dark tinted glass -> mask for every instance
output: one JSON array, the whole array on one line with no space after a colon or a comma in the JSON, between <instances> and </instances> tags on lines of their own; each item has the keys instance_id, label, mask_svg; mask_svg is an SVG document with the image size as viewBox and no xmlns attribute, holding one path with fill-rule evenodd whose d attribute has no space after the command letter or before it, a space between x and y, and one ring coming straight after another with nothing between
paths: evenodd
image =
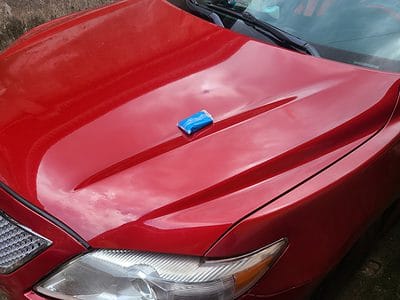
<instances>
[{"instance_id":1,"label":"dark tinted glass","mask_svg":"<svg viewBox=\"0 0 400 300\"><path fill-rule=\"evenodd\" d=\"M198 0L199 3L211 3L240 12L246 11L250 12L258 18L294 35L310 42L319 50L321 56L335 60L358 65L370 68L396 72L400 72L400 0L235 0L214 0L210 1ZM227 27L236 28L234 22L230 22Z\"/></svg>"}]
</instances>

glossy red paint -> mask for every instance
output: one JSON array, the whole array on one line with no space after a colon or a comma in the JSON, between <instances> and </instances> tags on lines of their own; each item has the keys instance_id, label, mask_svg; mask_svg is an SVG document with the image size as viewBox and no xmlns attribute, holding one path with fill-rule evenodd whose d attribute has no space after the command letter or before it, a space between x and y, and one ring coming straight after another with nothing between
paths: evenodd
<instances>
[{"instance_id":1,"label":"glossy red paint","mask_svg":"<svg viewBox=\"0 0 400 300\"><path fill-rule=\"evenodd\" d=\"M398 140L399 126L397 112L390 120L398 99L400 75L373 71L300 54L258 42L203 21L160 0L124 1L93 11L55 21L27 35L0 56L0 180L37 207L61 220L96 248L118 248L215 257L227 257L248 252L287 236L291 245L275 267L251 293L255 295L278 295L283 292L319 279L336 264L372 218L378 215L398 191L395 169L386 170L388 162L395 166L399 163ZM202 109L207 109L215 118L215 125L191 137L186 136L175 127L178 121ZM77 249L65 252L56 259L46 252L43 256L52 260L31 277L37 280L62 261L85 249L75 244ZM24 207L14 201L5 210L23 222ZM56 227L43 220L33 226L39 231ZM65 232L54 238L73 242ZM33 280L26 280L16 290L26 289ZM17 272L29 270L28 264ZM42 234L50 238L51 231Z\"/></svg>"},{"instance_id":2,"label":"glossy red paint","mask_svg":"<svg viewBox=\"0 0 400 300\"><path fill-rule=\"evenodd\" d=\"M290 282L295 287L300 287L314 281L318 282L336 265L365 230L400 194L400 187L398 171L400 167L400 110L398 107L391 120L381 132L337 163L269 205L259 210L236 226L219 241L207 255L214 256L224 256L233 251L237 254L249 249L256 249L261 245L273 240L285 233L290 242L287 252L266 277L264 282L253 290L254 294L273 295L288 288L286 281Z\"/></svg>"},{"instance_id":3,"label":"glossy red paint","mask_svg":"<svg viewBox=\"0 0 400 300\"><path fill-rule=\"evenodd\" d=\"M41 300L46 299L41 296L32 291L31 291L29 292L24 295L26 299L33 300Z\"/></svg>"},{"instance_id":4,"label":"glossy red paint","mask_svg":"<svg viewBox=\"0 0 400 300\"><path fill-rule=\"evenodd\" d=\"M82 245L64 232L59 228L44 218L18 202L8 194L0 189L0 209L17 221L39 234L51 240L52 244L47 250L14 272L8 275L0 275L0 291L6 294L12 299L22 299L25 292L29 289L48 273L61 264L86 250Z\"/></svg>"}]
</instances>

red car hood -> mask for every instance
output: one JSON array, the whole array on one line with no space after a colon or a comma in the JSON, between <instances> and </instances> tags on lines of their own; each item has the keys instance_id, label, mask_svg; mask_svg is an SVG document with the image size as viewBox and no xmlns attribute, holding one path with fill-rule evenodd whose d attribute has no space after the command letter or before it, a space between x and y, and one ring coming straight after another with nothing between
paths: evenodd
<instances>
[{"instance_id":1,"label":"red car hood","mask_svg":"<svg viewBox=\"0 0 400 300\"><path fill-rule=\"evenodd\" d=\"M122 1L111 6L46 25L29 34L0 56L0 180L35 205L63 221L95 247L113 247L201 255L228 229L242 218L319 172L365 141L382 128L393 110L397 96L396 75L377 72L303 55L258 42L208 23L182 11L163 1ZM216 123L191 138L186 136L176 127L178 121L203 109L210 111Z\"/></svg>"}]
</instances>

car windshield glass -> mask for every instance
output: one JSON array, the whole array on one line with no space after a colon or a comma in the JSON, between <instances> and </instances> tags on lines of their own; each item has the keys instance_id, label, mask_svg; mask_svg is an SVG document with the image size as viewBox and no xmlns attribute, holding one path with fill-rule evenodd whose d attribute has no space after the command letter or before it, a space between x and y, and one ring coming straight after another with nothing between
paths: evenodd
<instances>
[{"instance_id":1,"label":"car windshield glass","mask_svg":"<svg viewBox=\"0 0 400 300\"><path fill-rule=\"evenodd\" d=\"M240 13L250 13L258 19L312 44L318 51L320 55L327 58L370 68L395 72L400 72L400 0L197 0L198 4L212 9L215 5ZM241 21L237 19L233 22L226 22L225 26L234 30L235 23ZM248 29L242 32L248 34Z\"/></svg>"}]
</instances>

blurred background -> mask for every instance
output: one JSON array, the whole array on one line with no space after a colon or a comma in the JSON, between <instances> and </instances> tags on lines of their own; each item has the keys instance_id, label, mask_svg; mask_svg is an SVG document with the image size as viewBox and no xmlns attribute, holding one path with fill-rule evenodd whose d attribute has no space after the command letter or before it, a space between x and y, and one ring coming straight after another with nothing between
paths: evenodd
<instances>
[{"instance_id":1,"label":"blurred background","mask_svg":"<svg viewBox=\"0 0 400 300\"><path fill-rule=\"evenodd\" d=\"M379 224L373 228L374 232L371 236L367 236L344 262L337 273L333 275L330 284L326 287L327 293L324 293L323 299L347 300L354 299L385 299L389 300L400 299L400 227L399 218L395 218L388 227ZM25 32L34 27L52 19L78 11L94 8L114 1L112 0L0 0L0 51L4 49L11 43ZM375 230L381 227L385 227L385 230Z\"/></svg>"},{"instance_id":2,"label":"blurred background","mask_svg":"<svg viewBox=\"0 0 400 300\"><path fill-rule=\"evenodd\" d=\"M28 30L40 24L52 19L74 12L103 5L112 2L112 0L0 0L0 51L6 47L14 40Z\"/></svg>"}]
</instances>

